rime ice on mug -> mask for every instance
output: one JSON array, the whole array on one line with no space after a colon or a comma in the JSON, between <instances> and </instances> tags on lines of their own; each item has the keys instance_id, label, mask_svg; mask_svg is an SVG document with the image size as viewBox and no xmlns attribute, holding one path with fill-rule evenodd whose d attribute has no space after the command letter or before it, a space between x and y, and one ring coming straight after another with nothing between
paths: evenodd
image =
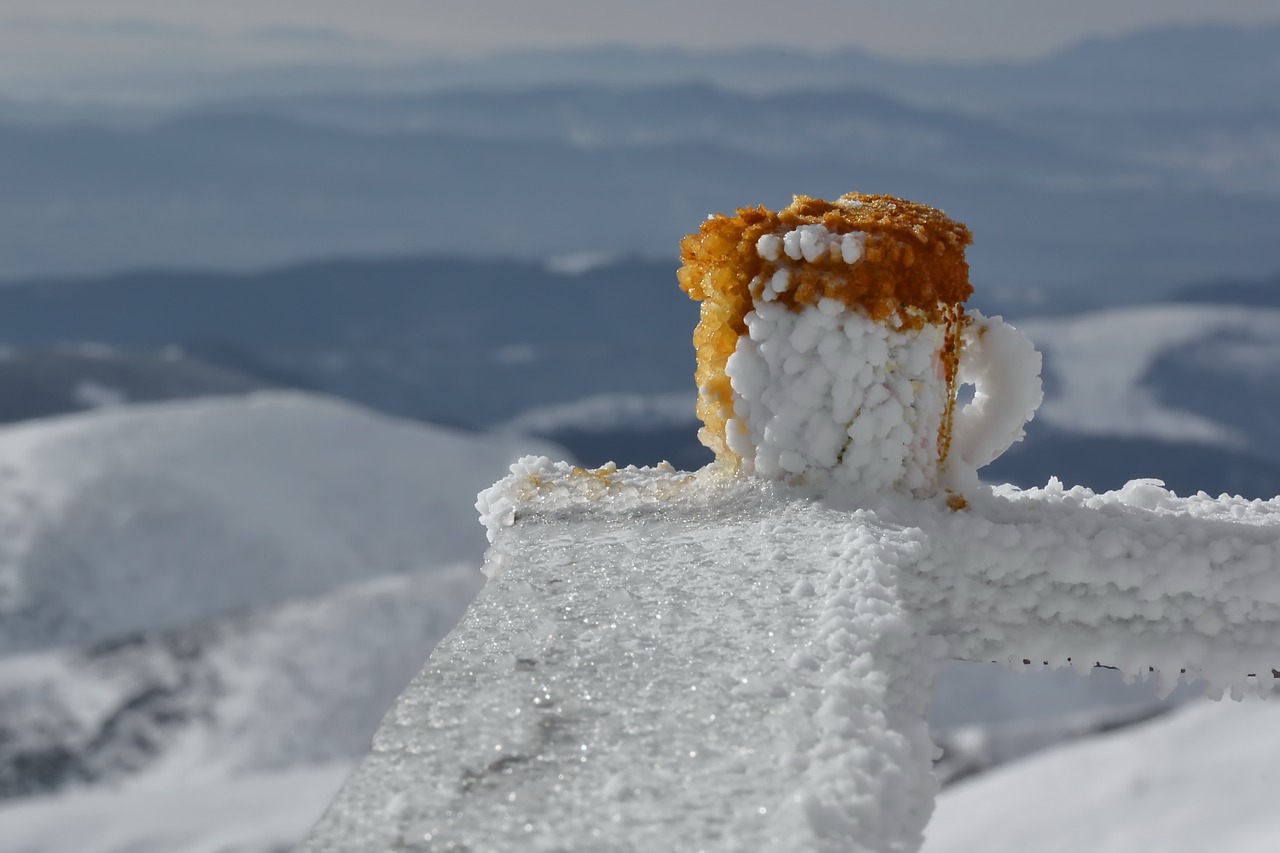
<instances>
[{"instance_id":1,"label":"rime ice on mug","mask_svg":"<svg viewBox=\"0 0 1280 853\"><path fill-rule=\"evenodd\" d=\"M848 486L867 492L900 491L922 494L969 481L966 474L989 462L1022 434L1022 428L1039 402L1039 358L1025 338L1003 323L963 308L972 291L963 250L972 241L969 230L937 209L891 197L850 193L831 203L798 195L790 206L777 213L762 208L740 209L735 217L713 216L682 243L681 287L703 305L695 339L702 440L728 468L759 476ZM956 413L956 388L966 378L978 387L973 410ZM998 342L1003 359L983 358L988 338Z\"/></svg>"}]
</instances>

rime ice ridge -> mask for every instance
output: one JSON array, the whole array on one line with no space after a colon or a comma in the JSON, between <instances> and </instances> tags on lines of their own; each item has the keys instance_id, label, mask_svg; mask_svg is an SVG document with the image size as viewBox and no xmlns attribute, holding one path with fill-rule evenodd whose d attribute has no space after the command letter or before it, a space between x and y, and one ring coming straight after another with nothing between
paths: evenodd
<instances>
[{"instance_id":1,"label":"rime ice ridge","mask_svg":"<svg viewBox=\"0 0 1280 853\"><path fill-rule=\"evenodd\" d=\"M1172 681L1181 669L1235 695L1270 684L1253 680L1280 658L1280 503L1176 496L1147 480L1101 495L1051 482L1045 489L980 492L958 513L939 500L804 491L758 480L730 479L713 467L693 475L653 469L590 472L528 456L479 500L492 540L489 586L384 721L371 753L312 835L305 850L434 849L534 850L905 851L918 849L936 791L924 714L938 664L947 657L1088 666L1100 661L1140 674L1150 665Z\"/></svg>"}]
</instances>

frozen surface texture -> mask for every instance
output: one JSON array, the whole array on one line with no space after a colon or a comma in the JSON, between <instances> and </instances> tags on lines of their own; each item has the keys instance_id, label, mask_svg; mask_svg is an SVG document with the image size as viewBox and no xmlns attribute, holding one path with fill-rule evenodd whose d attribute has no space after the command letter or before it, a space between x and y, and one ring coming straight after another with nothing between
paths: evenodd
<instances>
[{"instance_id":1,"label":"frozen surface texture","mask_svg":"<svg viewBox=\"0 0 1280 853\"><path fill-rule=\"evenodd\" d=\"M656 469L591 472L528 456L477 502L492 538L488 587L387 717L369 755L306 843L305 850L904 851L919 849L936 790L924 713L937 668L946 657L1086 666L1102 661L1141 676L1152 666L1172 685L1182 668L1217 690L1269 690L1271 666L1280 656L1280 503L1174 496L1153 482L1136 482L1113 494L1048 487L975 493L961 512L937 500L808 493L765 482Z\"/></svg>"},{"instance_id":2,"label":"frozen surface texture","mask_svg":"<svg viewBox=\"0 0 1280 853\"><path fill-rule=\"evenodd\" d=\"M817 306L796 311L778 303L760 303L745 319L747 331L726 363L734 398L733 417L726 423L726 438L731 450L741 458L744 471L767 477L798 475L810 480L821 478L871 491L916 490L936 485L943 421L949 407L950 390L940 357L948 332L937 324L905 329L901 323L875 322L860 308L850 308L835 299L823 298Z\"/></svg>"}]
</instances>

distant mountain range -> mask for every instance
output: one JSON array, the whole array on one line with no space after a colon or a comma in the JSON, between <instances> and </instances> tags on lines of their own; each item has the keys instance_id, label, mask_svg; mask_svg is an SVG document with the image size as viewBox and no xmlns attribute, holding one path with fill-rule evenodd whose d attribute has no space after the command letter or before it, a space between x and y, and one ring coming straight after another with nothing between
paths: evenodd
<instances>
[{"instance_id":1,"label":"distant mountain range","mask_svg":"<svg viewBox=\"0 0 1280 853\"><path fill-rule=\"evenodd\" d=\"M940 206L975 229L976 242L971 254L975 277L1007 299L1137 299L1189 278L1270 272L1270 223L1280 220L1280 191L1243 194L1214 186L1195 172L1130 164L1103 143L1080 151L980 121L899 109L859 113L857 95L814 99L813 112L827 119L801 123L793 110L769 107L756 123L741 98L698 88L683 125L657 120L646 131L625 126L648 121L638 113L618 127L599 114L582 120L597 141L585 145L570 126L541 139L533 129L362 132L283 117L239 114L194 115L150 128L0 127L0 277L147 267L255 268L324 254L373 256L423 251L537 259L590 250L675 258L679 240L710 212L761 203L777 207L797 192L829 197L855 188L901 195ZM1185 228L1185 210L1200 212L1195 229ZM479 111L499 110L503 99L494 95ZM636 133L648 133L656 141L636 145Z\"/></svg>"},{"instance_id":2,"label":"distant mountain range","mask_svg":"<svg viewBox=\"0 0 1280 853\"><path fill-rule=\"evenodd\" d=\"M305 387L304 382L290 381L266 365L248 364L227 347L216 348L220 363L203 360L175 346L157 350L135 349L129 350L91 344L47 344L17 350L0 348L0 423L11 422L137 402L151 402L217 395L240 394L280 386Z\"/></svg>"},{"instance_id":3,"label":"distant mountain range","mask_svg":"<svg viewBox=\"0 0 1280 853\"><path fill-rule=\"evenodd\" d=\"M675 264L625 259L581 273L551 271L545 264L419 257L415 259L314 263L255 274L151 273L32 282L0 287L0 342L22 349L61 342L85 341L133 350L178 345L186 357L261 384L309 387L421 420L476 427L499 424L534 406L573 401L604 392L654 393L687 390L693 373L692 333L699 309L676 285ZM101 372L106 365L85 363L81 376L105 385L124 381ZM124 393L130 399L155 399L163 395L153 382ZM46 412L34 397L27 404L30 418ZM0 361L0 390L6 390L4 364ZM6 389L22 394L15 378ZM172 379L183 367L174 361Z\"/></svg>"},{"instance_id":4,"label":"distant mountain range","mask_svg":"<svg viewBox=\"0 0 1280 853\"><path fill-rule=\"evenodd\" d=\"M709 213L752 204L784 205L795 192L827 197L852 189L899 194L940 206L974 227L974 278L1010 305L1139 301L1187 279L1272 273L1271 239L1280 211L1280 68L1280 27L1244 31L1193 27L1091 42L1039 63L946 66L889 61L858 53L814 54L760 51L703 54L616 49L504 56L481 61L389 67L279 68L217 78L223 89L165 80L186 93L163 107L0 103L0 278L163 267L252 269L322 256L440 253L537 259L590 250L674 259L679 238Z\"/></svg>"},{"instance_id":5,"label":"distant mountain range","mask_svg":"<svg viewBox=\"0 0 1280 853\"><path fill-rule=\"evenodd\" d=\"M264 387L304 388L343 397L395 414L471 428L543 435L567 447L584 463L653 464L665 458L683 468L698 468L711 457L697 441L692 401L692 332L699 310L676 286L674 264L634 259L561 261L556 265L449 258L315 263L254 274L152 273L29 282L0 288L0 338L10 349L0 360L0 415L11 421L121 402L243 392ZM1280 493L1280 458L1271 439L1280 424L1275 388L1280 377L1280 313L1271 284L1227 281L1220 287L1199 284L1178 301L1035 319L1018 319L1045 354L1046 403L1030 428L1030 437L988 468L987 476L1024 485L1042 485L1050 475L1099 488L1115 488L1134 477L1160 477L1180 493L1202 490L1268 496ZM980 296L975 302L990 314L1003 308Z\"/></svg>"},{"instance_id":6,"label":"distant mountain range","mask_svg":"<svg viewBox=\"0 0 1280 853\"><path fill-rule=\"evenodd\" d=\"M979 62L914 61L888 58L857 48L823 52L761 47L696 52L675 48L591 47L571 50L513 52L469 59L419 58L388 44L347 45L311 40L309 57L296 38L280 39L280 33L249 33L271 49L255 63L252 52L209 54L207 45L183 45L206 53L199 62L190 62L191 53L160 56L116 70L99 67L79 74L68 62L42 86L36 74L7 80L8 88L24 102L32 103L74 86L82 102L121 101L136 105L339 92L375 94L588 83L607 86L651 86L700 81L747 92L770 92L788 89L872 88L918 104L960 104L993 111L1026 108L1132 111L1251 109L1280 106L1274 84L1280 25L1242 27L1200 24L1167 26L1113 36L1087 38L1040 60ZM86 36L103 43L112 38L139 36L104 22ZM6 111L21 112L23 103L16 103ZM158 34L174 44L172 32Z\"/></svg>"}]
</instances>

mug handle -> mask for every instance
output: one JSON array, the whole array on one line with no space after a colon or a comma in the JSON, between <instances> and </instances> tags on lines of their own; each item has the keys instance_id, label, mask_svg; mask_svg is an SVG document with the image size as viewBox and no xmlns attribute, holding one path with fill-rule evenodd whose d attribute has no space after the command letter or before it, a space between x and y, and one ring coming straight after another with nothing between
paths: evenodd
<instances>
[{"instance_id":1,"label":"mug handle","mask_svg":"<svg viewBox=\"0 0 1280 853\"><path fill-rule=\"evenodd\" d=\"M967 310L956 380L957 387L966 383L975 387L974 400L954 413L948 467L965 480L976 481L976 471L992 461L1025 436L1024 428L1044 398L1041 377L1042 357L1025 335L998 316L987 318L979 312Z\"/></svg>"}]
</instances>

